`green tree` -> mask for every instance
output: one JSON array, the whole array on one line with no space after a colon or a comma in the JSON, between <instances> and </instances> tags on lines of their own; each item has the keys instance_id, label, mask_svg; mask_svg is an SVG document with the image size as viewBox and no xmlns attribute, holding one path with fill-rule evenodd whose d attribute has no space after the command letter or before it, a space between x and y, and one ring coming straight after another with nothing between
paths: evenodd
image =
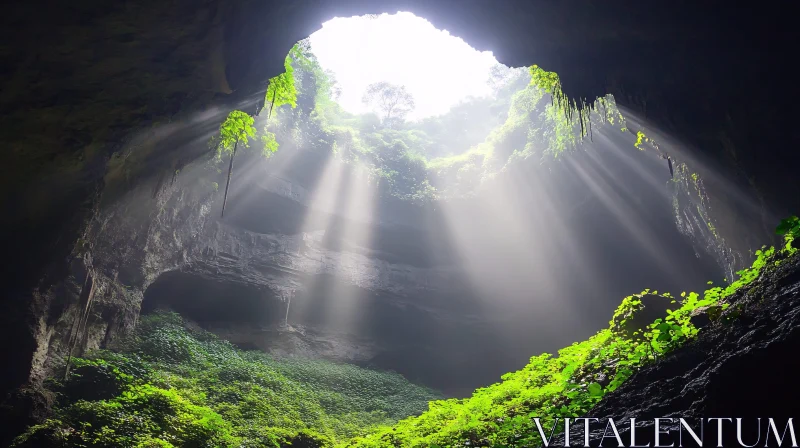
<instances>
[{"instance_id":1,"label":"green tree","mask_svg":"<svg viewBox=\"0 0 800 448\"><path fill-rule=\"evenodd\" d=\"M256 129L254 125L254 118L245 112L235 110L230 113L226 119L220 126L220 132L217 142L217 157L220 158L224 155L230 155L229 167L228 171L221 215L224 216L231 179L234 158L239 144L249 147L249 139L256 137ZM291 56L299 53L298 45L295 45L290 53L285 59L285 72L270 79L265 97L265 103L271 99L268 120L271 115L273 108L288 104L294 109L297 104L297 92L295 85ZM268 131L265 126L264 133L261 137L263 145L262 153L267 156L277 151L279 146L274 133Z\"/></svg>"},{"instance_id":2,"label":"green tree","mask_svg":"<svg viewBox=\"0 0 800 448\"><path fill-rule=\"evenodd\" d=\"M363 103L373 108L379 114L384 125L388 127L394 127L398 121L403 120L407 114L415 108L415 102L413 97L408 91L405 86L395 85L384 81L369 85L362 98Z\"/></svg>"},{"instance_id":3,"label":"green tree","mask_svg":"<svg viewBox=\"0 0 800 448\"><path fill-rule=\"evenodd\" d=\"M230 113L226 119L220 126L220 132L218 146L217 157L220 158L224 155L230 154L230 159L225 190L221 215L223 218L231 179L234 156L240 142L246 147L249 146L248 140L255 137L256 131L253 118L245 112L235 110Z\"/></svg>"},{"instance_id":4,"label":"green tree","mask_svg":"<svg viewBox=\"0 0 800 448\"><path fill-rule=\"evenodd\" d=\"M268 120L271 116L272 112L275 107L279 107L285 104L289 104L292 108L296 108L297 94L294 79L291 54L296 51L297 45L295 45L289 55L288 54L284 61L285 72L277 76L270 79L265 97L265 102L270 102L270 106Z\"/></svg>"}]
</instances>

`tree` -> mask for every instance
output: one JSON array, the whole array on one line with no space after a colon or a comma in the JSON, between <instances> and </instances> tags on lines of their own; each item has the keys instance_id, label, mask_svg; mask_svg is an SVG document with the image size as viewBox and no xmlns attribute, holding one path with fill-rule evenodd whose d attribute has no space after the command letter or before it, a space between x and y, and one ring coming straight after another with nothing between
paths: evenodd
<instances>
[{"instance_id":1,"label":"tree","mask_svg":"<svg viewBox=\"0 0 800 448\"><path fill-rule=\"evenodd\" d=\"M221 158L223 154L230 154L230 159L221 215L223 218L226 206L232 173L233 162L239 144L249 147L249 138L255 138L256 130L253 117L246 113L235 109L227 116L225 121L220 126L220 132L218 137L211 141L217 145L217 157ZM291 54L301 54L300 46L296 45L285 59L284 65L285 72L270 79L265 96L264 104L270 103L269 116L271 116L273 108L288 104L294 109L297 104L297 92L294 78ZM274 133L268 131L265 126L264 133L261 137L263 145L262 152L266 157L277 151L279 146Z\"/></svg>"},{"instance_id":2,"label":"tree","mask_svg":"<svg viewBox=\"0 0 800 448\"><path fill-rule=\"evenodd\" d=\"M223 218L227 199L231 177L234 157L239 143L242 143L246 148L248 145L248 139L255 136L256 130L254 126L254 119L245 112L234 110L228 116L225 121L221 124L217 155L220 159L223 154L230 154L230 159L221 215Z\"/></svg>"},{"instance_id":3,"label":"tree","mask_svg":"<svg viewBox=\"0 0 800 448\"><path fill-rule=\"evenodd\" d=\"M362 98L362 102L376 110L385 126L392 127L398 121L403 120L405 116L415 108L415 104L413 96L408 92L405 86L394 85L387 82L377 82L369 85L365 93Z\"/></svg>"},{"instance_id":4,"label":"tree","mask_svg":"<svg viewBox=\"0 0 800 448\"><path fill-rule=\"evenodd\" d=\"M285 104L289 104L292 108L296 108L297 93L294 80L293 68L291 64L291 58L288 54L284 61L285 72L277 76L270 79L265 97L265 103L270 101L270 106L268 118L271 117L272 111L275 107L279 107ZM292 52L296 51L296 45Z\"/></svg>"}]
</instances>

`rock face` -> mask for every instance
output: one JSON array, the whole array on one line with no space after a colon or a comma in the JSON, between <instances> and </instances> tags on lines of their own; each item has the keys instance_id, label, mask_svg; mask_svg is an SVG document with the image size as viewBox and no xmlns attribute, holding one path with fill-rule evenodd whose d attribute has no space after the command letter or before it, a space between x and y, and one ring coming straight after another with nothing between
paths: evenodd
<instances>
[{"instance_id":1,"label":"rock face","mask_svg":"<svg viewBox=\"0 0 800 448\"><path fill-rule=\"evenodd\" d=\"M419 330L416 310L396 328L397 339L412 332L447 347L472 346L478 349L447 360L428 353L428 359L466 372L523 362L530 354L569 343L560 331L566 322L595 329L612 305L599 300L576 308L588 316L574 321L542 302L535 314L518 306L523 296L556 297L556 291L527 277L521 268L506 271L499 285L479 275L490 271L493 241L475 236L491 219L477 220L464 236L477 244L448 244L445 238L415 239L412 224L398 216L374 226L379 243L366 249L341 244L347 237L338 218L305 248L302 200L273 194L254 209L269 220L237 217L221 223L215 218L217 197L203 166L207 139L231 109L253 110L263 95L266 80L280 72L288 49L331 17L406 9L421 15L480 49L490 49L506 64L520 66L535 63L559 73L569 95L590 98L610 92L644 128L663 133L660 143L671 139L682 160L696 160L719 236L739 255L767 239L773 212L782 216L800 207L795 169L794 157L798 134L792 120L798 87L782 45L797 40L792 17L758 5L723 9L701 2L655 5L643 2L545 4L524 1L478 2L412 0L271 2L206 2L24 3L6 12L0 34L4 84L0 98L0 133L7 148L2 162L3 247L16 257L3 271L2 336L15 342L0 347L0 357L8 367L0 377L0 393L40 380L63 357L106 344L134 326L147 289L167 271L253 285L279 301L309 277L331 274L326 261L355 268L330 275L401 309L424 308L431 320ZM656 286L664 271L637 261L659 258L648 252L615 253L616 245L602 247L609 230L617 241L630 242L637 235L587 196L588 185L577 183L568 188L578 215L593 224L574 229L579 243L560 239L561 247L593 248L584 263L609 267L608 253L636 279L635 284L603 275L615 300L644 284ZM477 277L486 286L481 294L518 298L490 306L469 294L475 289L453 267L454 247L469 246ZM566 256L557 263L522 258L540 273L558 265L561 275L581 265ZM373 356L385 366L411 366L406 346L393 357ZM568 297L594 297L593 282L579 277ZM704 240L704 223L682 212L678 211L690 224L684 229ZM712 270L688 262L680 268L706 280ZM658 201L643 188L631 187L631 201ZM671 215L641 218L649 229L674 220ZM657 242L663 250L686 254L684 246L672 240ZM494 348L514 345L520 351L514 356L498 354ZM469 319L488 310L492 326ZM413 223L439 215L410 211ZM734 206L743 194L755 208ZM502 370L481 372L488 383ZM498 340L493 328L513 328ZM501 246L512 251L520 243Z\"/></svg>"},{"instance_id":2,"label":"rock face","mask_svg":"<svg viewBox=\"0 0 800 448\"><path fill-rule=\"evenodd\" d=\"M609 149L575 154L545 170L537 162L516 167L477 197L422 208L369 192L358 207L347 206L347 195L369 186L360 183L352 167L327 156L289 149L266 162L245 152L238 156L226 218L219 220L222 175L208 155L175 172L159 176L97 209L72 253L66 279L36 291L36 306L28 321L33 355L17 364L17 382L39 382L71 356L108 345L134 327L140 312L168 306L238 344L283 355L319 356L399 371L410 379L458 396L523 365L531 354L554 350L605 324L621 297L645 284L662 289L677 289L687 280L699 284L718 274L711 259L700 259L674 227L666 189L653 180L668 175L658 161L631 148L628 155ZM325 170L341 171L339 189L320 199L317 193ZM510 198L522 192L523 200L504 209L509 217L494 216L486 210L499 197ZM627 178L631 188L612 204L608 202L616 178ZM590 263L592 274L576 278L572 271L577 263ZM192 151L202 155L205 145L201 139ZM633 157L635 164L622 163L620 157ZM543 213L564 219L541 219Z\"/></svg>"},{"instance_id":3,"label":"rock face","mask_svg":"<svg viewBox=\"0 0 800 448\"><path fill-rule=\"evenodd\" d=\"M797 30L788 15L754 5L719 12L717 7L697 2L653 4L627 0L610 5L593 2L541 5L519 0L506 0L498 3L410 0L370 0L283 2L228 2L210 0L199 3L145 1L103 5L26 3L3 17L0 52L7 61L0 107L3 140L10 149L4 153L1 194L11 220L3 223L4 247L27 255L5 273L15 301L28 302L31 289L47 275L61 277L65 270L48 268L54 259L63 260L78 237L100 191L125 190L162 171L174 171L193 158L177 145L141 145L120 160L129 137L137 132L160 130L165 123L190 123L200 113L221 109L222 114L235 107L254 111L269 78L279 73L288 49L331 17L408 10L423 16L482 50L492 50L503 63L518 66L536 64L560 74L567 92L580 99L613 93L619 104L677 142L705 168L700 174L706 180L716 171L724 172L757 205L755 229L721 225L718 231L738 252L747 253L744 236L758 233L757 242L769 238L773 212L783 217L800 207L795 196L783 192L798 190L792 162L798 135L791 121L798 92L789 61L782 50L786 42L795 42ZM727 206L731 192L724 183L710 182L706 187L718 222L753 223L753 213ZM195 124L197 136L219 124L219 117ZM705 18L716 17L712 27Z\"/></svg>"},{"instance_id":4,"label":"rock face","mask_svg":"<svg viewBox=\"0 0 800 448\"><path fill-rule=\"evenodd\" d=\"M606 396L588 415L593 418L609 419L626 422L619 427L623 441L631 440L627 420L633 417L640 421L650 420L650 424L637 427L636 436L641 444L654 440L653 418L685 418L697 431L699 419L723 417L734 419L724 423L722 446L739 446L736 439L735 418L743 418L742 440L747 444L765 443L767 418L773 418L781 433L789 417L796 419L800 395L796 383L796 373L800 367L796 351L800 345L800 261L796 258L731 298L731 305L721 318L711 323L702 330L697 340L638 372L618 389ZM705 424L705 446L717 444L716 422ZM663 445L677 442L677 421L664 426L673 431L671 437L663 437ZM583 427L581 423L573 428L573 441L583 440ZM603 427L592 433L592 447L602 438ZM757 428L757 418L762 418L760 437ZM684 431L684 442L691 441Z\"/></svg>"}]
</instances>

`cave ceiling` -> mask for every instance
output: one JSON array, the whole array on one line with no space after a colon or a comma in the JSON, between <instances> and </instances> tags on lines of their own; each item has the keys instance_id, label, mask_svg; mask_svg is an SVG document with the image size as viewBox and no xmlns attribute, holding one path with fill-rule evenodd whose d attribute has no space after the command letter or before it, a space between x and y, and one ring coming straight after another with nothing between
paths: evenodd
<instances>
[{"instance_id":1,"label":"cave ceiling","mask_svg":"<svg viewBox=\"0 0 800 448\"><path fill-rule=\"evenodd\" d=\"M482 50L492 50L499 61L511 66L539 65L560 75L567 94L578 99L613 93L621 107L685 145L688 155L727 174L766 208L780 214L798 209L797 181L795 155L799 135L791 121L798 90L788 55L798 32L787 13L758 5L733 6L707 2L590 1L550 2L503 0L440 1L406 0L200 1L28 2L5 12L0 30L4 85L0 98L0 133L5 144L2 181L5 248L25 256L3 275L18 293L41 279L45 267L69 253L89 217L103 201L112 201L115 193L165 169L174 170L199 154L184 154L175 142L211 132L228 110L254 108L269 78L282 72L284 57L293 44L321 27L321 23L333 17L409 10ZM221 118L204 127L175 132L170 144L141 144L120 155L136 133L155 132L202 113ZM725 196L725 186L706 185L712 198Z\"/></svg>"}]
</instances>

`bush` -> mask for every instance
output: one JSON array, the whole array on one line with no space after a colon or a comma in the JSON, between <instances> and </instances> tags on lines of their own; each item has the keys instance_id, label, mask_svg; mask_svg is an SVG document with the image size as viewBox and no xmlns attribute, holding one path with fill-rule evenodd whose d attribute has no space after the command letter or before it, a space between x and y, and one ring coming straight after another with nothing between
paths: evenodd
<instances>
[{"instance_id":1,"label":"bush","mask_svg":"<svg viewBox=\"0 0 800 448\"><path fill-rule=\"evenodd\" d=\"M63 384L52 382L61 398L54 416L44 424L32 427L15 441L15 447L296 447L326 447L405 417L424 412L429 400L440 398L435 392L411 384L395 373L384 373L332 362L298 359L280 360L259 352L245 352L205 331L188 329L178 314L157 313L142 319L134 337L125 344L122 352L96 351L84 359L73 359L71 373Z\"/></svg>"}]
</instances>

